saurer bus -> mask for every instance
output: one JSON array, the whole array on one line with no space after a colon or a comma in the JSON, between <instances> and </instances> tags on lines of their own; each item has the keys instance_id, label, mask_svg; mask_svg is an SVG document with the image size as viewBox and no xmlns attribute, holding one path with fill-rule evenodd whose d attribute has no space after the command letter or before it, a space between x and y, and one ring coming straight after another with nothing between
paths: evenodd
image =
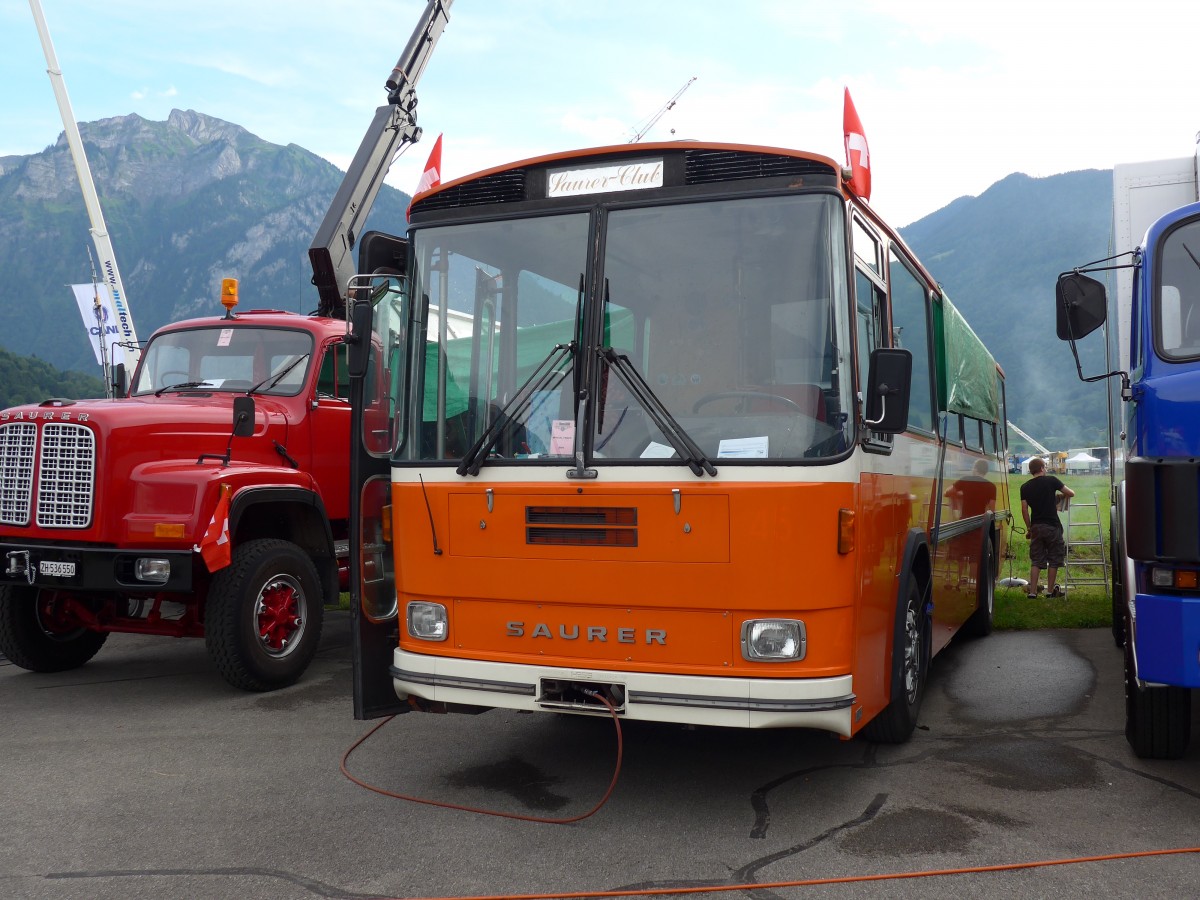
<instances>
[{"instance_id":1,"label":"saurer bus","mask_svg":"<svg viewBox=\"0 0 1200 900\"><path fill-rule=\"evenodd\" d=\"M1003 372L906 243L848 188L849 172L822 155L757 146L670 142L597 148L521 161L446 183L415 197L405 238L373 234L360 251L351 334L356 478L356 716L367 718L401 710L476 712L488 708L619 716L631 720L739 727L805 727L888 742L906 741L917 722L930 659L962 631L991 631L995 577L1008 526Z\"/></svg>"}]
</instances>

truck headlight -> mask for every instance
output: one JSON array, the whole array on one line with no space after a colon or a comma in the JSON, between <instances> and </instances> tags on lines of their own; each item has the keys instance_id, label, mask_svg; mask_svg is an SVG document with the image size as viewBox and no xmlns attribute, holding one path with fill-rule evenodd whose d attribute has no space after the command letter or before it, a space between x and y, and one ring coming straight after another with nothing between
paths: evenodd
<instances>
[{"instance_id":1,"label":"truck headlight","mask_svg":"<svg viewBox=\"0 0 1200 900\"><path fill-rule=\"evenodd\" d=\"M139 558L135 560L134 573L137 580L157 584L164 584L170 579L170 560L155 558Z\"/></svg>"},{"instance_id":2,"label":"truck headlight","mask_svg":"<svg viewBox=\"0 0 1200 900\"><path fill-rule=\"evenodd\" d=\"M745 620L741 630L741 643L743 658L753 661L769 661L800 660L804 658L806 650L806 633L804 624L801 620L779 619Z\"/></svg>"},{"instance_id":3,"label":"truck headlight","mask_svg":"<svg viewBox=\"0 0 1200 900\"><path fill-rule=\"evenodd\" d=\"M412 601L407 604L407 629L410 636L427 641L445 641L448 636L448 621L446 609L442 604L424 601Z\"/></svg>"}]
</instances>

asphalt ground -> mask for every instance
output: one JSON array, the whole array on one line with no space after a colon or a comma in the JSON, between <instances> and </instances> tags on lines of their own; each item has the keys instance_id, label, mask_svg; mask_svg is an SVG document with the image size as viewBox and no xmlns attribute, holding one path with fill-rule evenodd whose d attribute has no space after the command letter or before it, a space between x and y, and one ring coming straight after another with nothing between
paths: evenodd
<instances>
[{"instance_id":1,"label":"asphalt ground","mask_svg":"<svg viewBox=\"0 0 1200 900\"><path fill-rule=\"evenodd\" d=\"M1200 847L1200 719L1188 758L1172 762L1136 760L1124 740L1121 658L1107 630L1002 633L950 646L933 664L920 728L908 744L890 747L799 731L739 731L623 723L621 760L612 795L592 815L562 826L429 806L369 792L340 774L341 755L372 726L352 719L347 617L331 613L319 657L298 686L261 696L228 688L209 664L201 641L115 635L91 664L73 672L41 677L0 662L0 898L296 898L465 897L647 890L686 897L689 890L819 879L871 877L1050 861L1061 865L808 886L740 888L714 895L759 898L1189 897L1200 884L1199 853L1074 862L1082 858ZM405 715L392 720L355 750L347 766L357 777L405 795L547 819L583 816L603 799L617 767L617 731L611 719L491 712L478 716Z\"/></svg>"}]
</instances>

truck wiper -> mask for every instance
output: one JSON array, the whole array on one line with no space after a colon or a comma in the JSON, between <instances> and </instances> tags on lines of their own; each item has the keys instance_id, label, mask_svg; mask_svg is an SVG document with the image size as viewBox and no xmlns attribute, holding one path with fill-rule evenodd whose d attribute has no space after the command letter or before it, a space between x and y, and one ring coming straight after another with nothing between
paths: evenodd
<instances>
[{"instance_id":1,"label":"truck wiper","mask_svg":"<svg viewBox=\"0 0 1200 900\"><path fill-rule=\"evenodd\" d=\"M559 382L566 376L568 370L558 370L558 366L568 355L573 357L579 347L574 340L566 344L556 344L507 403L500 408L480 437L464 456L456 470L459 475L477 475L488 454L511 421L527 412L536 393L547 388L555 376Z\"/></svg>"},{"instance_id":2,"label":"truck wiper","mask_svg":"<svg viewBox=\"0 0 1200 900\"><path fill-rule=\"evenodd\" d=\"M307 352L299 355L278 372L271 375L256 385L246 391L247 397L264 389L268 391L272 389L303 360L307 358L310 354Z\"/></svg>"},{"instance_id":3,"label":"truck wiper","mask_svg":"<svg viewBox=\"0 0 1200 900\"><path fill-rule=\"evenodd\" d=\"M598 351L600 355L650 417L681 458L698 477L705 473L715 477L717 470L695 442L671 415L626 355L619 354L610 346Z\"/></svg>"},{"instance_id":4,"label":"truck wiper","mask_svg":"<svg viewBox=\"0 0 1200 900\"><path fill-rule=\"evenodd\" d=\"M196 381L184 382L165 386L155 391L155 396L157 397L168 391L180 391L194 388L207 387L212 387L211 382L206 381Z\"/></svg>"}]
</instances>

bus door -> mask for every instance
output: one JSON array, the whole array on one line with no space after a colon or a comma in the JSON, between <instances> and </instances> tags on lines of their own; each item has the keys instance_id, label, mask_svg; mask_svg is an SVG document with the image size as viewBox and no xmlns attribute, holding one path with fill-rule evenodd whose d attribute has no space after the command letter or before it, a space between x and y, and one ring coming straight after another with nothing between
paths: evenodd
<instances>
[{"instance_id":1,"label":"bus door","mask_svg":"<svg viewBox=\"0 0 1200 900\"><path fill-rule=\"evenodd\" d=\"M366 720L409 710L394 692L390 668L398 639L398 616L391 536L391 453L399 437L391 398L399 394L392 388L405 377L405 362L401 357L409 314L405 273L407 241L371 231L361 238L359 270L370 275L356 277L351 294L358 296L351 308L350 365L352 406L350 460L350 600L352 623L354 718Z\"/></svg>"}]
</instances>

